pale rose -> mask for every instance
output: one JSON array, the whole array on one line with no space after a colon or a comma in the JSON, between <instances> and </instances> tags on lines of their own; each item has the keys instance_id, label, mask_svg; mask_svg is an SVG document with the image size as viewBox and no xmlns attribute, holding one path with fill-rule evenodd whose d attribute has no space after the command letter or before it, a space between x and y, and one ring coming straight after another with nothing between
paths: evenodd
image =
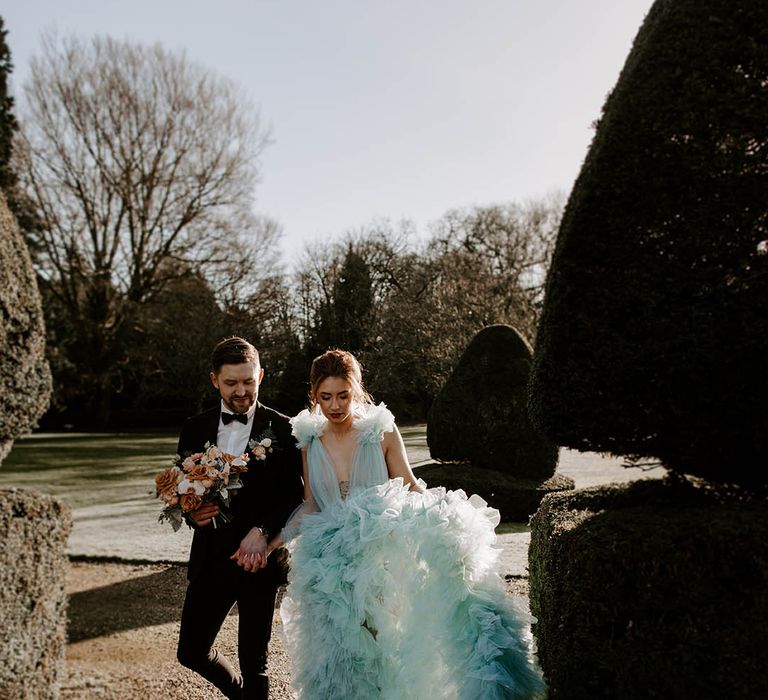
<instances>
[{"instance_id":1,"label":"pale rose","mask_svg":"<svg viewBox=\"0 0 768 700\"><path fill-rule=\"evenodd\" d=\"M757 253L760 255L768 255L768 240L761 240L757 245Z\"/></svg>"},{"instance_id":2,"label":"pale rose","mask_svg":"<svg viewBox=\"0 0 768 700\"><path fill-rule=\"evenodd\" d=\"M181 508L185 512L193 511L198 508L202 503L202 499L200 496L193 494L185 494L180 497Z\"/></svg>"},{"instance_id":3,"label":"pale rose","mask_svg":"<svg viewBox=\"0 0 768 700\"><path fill-rule=\"evenodd\" d=\"M263 439L262 439L260 444L267 449L271 447L273 441L269 438L265 438Z\"/></svg>"},{"instance_id":4,"label":"pale rose","mask_svg":"<svg viewBox=\"0 0 768 700\"><path fill-rule=\"evenodd\" d=\"M179 482L182 472L178 467L171 467L155 476L156 490L157 495L161 495L167 493L174 493Z\"/></svg>"},{"instance_id":5,"label":"pale rose","mask_svg":"<svg viewBox=\"0 0 768 700\"><path fill-rule=\"evenodd\" d=\"M182 463L182 467L185 471L190 472L196 465L195 460L191 456L184 459Z\"/></svg>"},{"instance_id":6,"label":"pale rose","mask_svg":"<svg viewBox=\"0 0 768 700\"><path fill-rule=\"evenodd\" d=\"M257 460L262 460L266 459L266 450L260 443L253 447L252 453Z\"/></svg>"},{"instance_id":7,"label":"pale rose","mask_svg":"<svg viewBox=\"0 0 768 700\"><path fill-rule=\"evenodd\" d=\"M209 460L214 460L222 456L222 453L217 446L213 445L206 450L205 456Z\"/></svg>"},{"instance_id":8,"label":"pale rose","mask_svg":"<svg viewBox=\"0 0 768 700\"><path fill-rule=\"evenodd\" d=\"M190 494L201 496L205 493L205 489L199 481L191 480L185 477L178 485L177 489L179 494L185 495Z\"/></svg>"},{"instance_id":9,"label":"pale rose","mask_svg":"<svg viewBox=\"0 0 768 700\"><path fill-rule=\"evenodd\" d=\"M235 467L241 467L246 465L246 459L242 456L229 460L228 464Z\"/></svg>"}]
</instances>

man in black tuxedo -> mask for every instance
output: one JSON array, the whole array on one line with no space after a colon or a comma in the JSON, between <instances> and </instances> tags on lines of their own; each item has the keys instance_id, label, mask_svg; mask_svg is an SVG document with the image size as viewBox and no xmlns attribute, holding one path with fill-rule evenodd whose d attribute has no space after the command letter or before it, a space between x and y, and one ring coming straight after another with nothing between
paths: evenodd
<instances>
[{"instance_id":1,"label":"man in black tuxedo","mask_svg":"<svg viewBox=\"0 0 768 700\"><path fill-rule=\"evenodd\" d=\"M218 505L207 501L188 516L195 531L189 559L187 592L181 617L178 660L207 679L227 697L242 700L268 700L267 656L277 589L286 580L287 554L279 549L266 557L267 539L279 532L288 517L301 502L303 492L301 454L295 445L287 417L259 403L258 390L263 374L256 348L241 338L229 338L220 342L213 350L211 380L221 397L221 405L188 419L182 429L178 445L179 456L202 451L207 442L216 445L223 452L236 455L249 451L248 471L241 475L242 488L230 494L229 522L222 523ZM239 615L238 652L241 675L237 674L227 659L214 648L213 644L224 620L236 601ZM249 439L258 441L265 437L272 438L272 451L266 453L266 459L257 459L248 448Z\"/></svg>"}]
</instances>

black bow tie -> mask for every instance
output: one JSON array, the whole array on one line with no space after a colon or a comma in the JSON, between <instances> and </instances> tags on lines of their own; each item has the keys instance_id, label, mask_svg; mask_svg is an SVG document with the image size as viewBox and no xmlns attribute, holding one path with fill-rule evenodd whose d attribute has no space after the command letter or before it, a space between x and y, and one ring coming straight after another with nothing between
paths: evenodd
<instances>
[{"instance_id":1,"label":"black bow tie","mask_svg":"<svg viewBox=\"0 0 768 700\"><path fill-rule=\"evenodd\" d=\"M247 414L237 413L221 412L221 419L224 425L228 425L234 420L238 421L246 426L248 419Z\"/></svg>"}]
</instances>

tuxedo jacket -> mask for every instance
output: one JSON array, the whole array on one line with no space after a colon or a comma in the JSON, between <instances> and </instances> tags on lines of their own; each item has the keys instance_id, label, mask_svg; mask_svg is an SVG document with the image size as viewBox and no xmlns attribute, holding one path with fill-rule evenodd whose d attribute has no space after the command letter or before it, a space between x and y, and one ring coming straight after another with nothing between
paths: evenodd
<instances>
[{"instance_id":1,"label":"tuxedo jacket","mask_svg":"<svg viewBox=\"0 0 768 700\"><path fill-rule=\"evenodd\" d=\"M195 527L187 574L190 581L205 571L228 565L229 558L237 549L242 539L253 526L264 527L272 534L278 534L288 517L302 501L303 495L301 452L296 447L288 417L257 402L250 437L259 440L268 429L273 433L273 451L263 460L256 460L248 450L249 459L246 472L241 474L242 488L230 493L230 512L232 519L227 523L218 522L216 529L211 525ZM177 451L182 460L188 454L203 451L206 443L217 444L221 408L218 403L216 407L188 419L181 430ZM281 560L273 555L267 568L273 569L273 560ZM265 568L265 579L270 574Z\"/></svg>"}]
</instances>

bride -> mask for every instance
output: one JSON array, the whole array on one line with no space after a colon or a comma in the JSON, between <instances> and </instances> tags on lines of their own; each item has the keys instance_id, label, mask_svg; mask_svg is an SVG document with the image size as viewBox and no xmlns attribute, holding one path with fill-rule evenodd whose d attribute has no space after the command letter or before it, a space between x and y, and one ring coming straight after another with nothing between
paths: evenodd
<instances>
[{"instance_id":1,"label":"bride","mask_svg":"<svg viewBox=\"0 0 768 700\"><path fill-rule=\"evenodd\" d=\"M498 571L494 529L500 515L480 498L438 488L429 489L413 475L393 416L383 403L375 406L362 385L360 365L351 353L332 349L314 360L310 374L310 407L292 419L293 431L303 455L305 501L280 534L270 542L268 552L288 541L293 554L290 584L281 612L294 670L294 686L303 699L396 700L543 698L547 693L533 655L529 614L506 596Z\"/></svg>"}]
</instances>

